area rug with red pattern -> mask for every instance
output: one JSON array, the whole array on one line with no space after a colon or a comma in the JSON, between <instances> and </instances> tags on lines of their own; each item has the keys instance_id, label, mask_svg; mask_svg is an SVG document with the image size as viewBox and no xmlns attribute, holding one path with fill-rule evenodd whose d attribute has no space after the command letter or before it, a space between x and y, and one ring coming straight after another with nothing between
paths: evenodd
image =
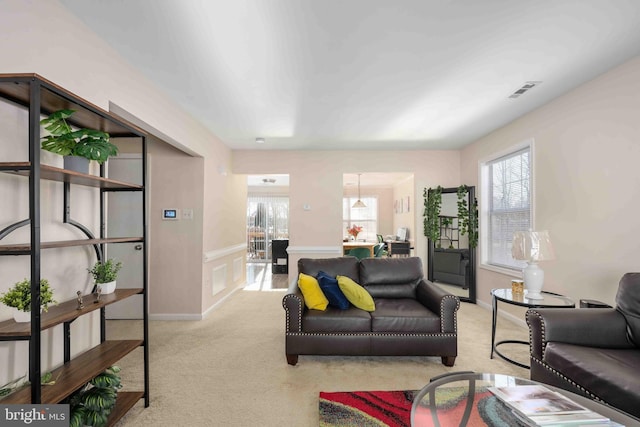
<instances>
[{"instance_id":1,"label":"area rug with red pattern","mask_svg":"<svg viewBox=\"0 0 640 427\"><path fill-rule=\"evenodd\" d=\"M397 427L406 427L410 426L411 409L414 396L418 391L357 391L355 392L320 392L319 400L320 418L319 426L324 427L345 427L349 426L360 427L378 427L382 426Z\"/></svg>"},{"instance_id":2,"label":"area rug with red pattern","mask_svg":"<svg viewBox=\"0 0 640 427\"><path fill-rule=\"evenodd\" d=\"M353 392L319 392L319 427L411 427L411 411L414 398L420 391L357 391ZM489 426L493 427L512 426L525 426L518 420L514 419L511 410L486 389L477 390L471 405L467 401L467 388L453 387L440 392L433 412L426 408L421 408L416 415L416 423L420 426Z\"/></svg>"}]
</instances>

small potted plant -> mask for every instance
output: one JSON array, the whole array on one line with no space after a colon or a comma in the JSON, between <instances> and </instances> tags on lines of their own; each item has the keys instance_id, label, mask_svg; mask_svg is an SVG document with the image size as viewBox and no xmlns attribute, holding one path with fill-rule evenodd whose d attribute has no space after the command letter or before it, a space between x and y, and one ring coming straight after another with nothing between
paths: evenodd
<instances>
[{"instance_id":1,"label":"small potted plant","mask_svg":"<svg viewBox=\"0 0 640 427\"><path fill-rule=\"evenodd\" d=\"M111 156L117 155L119 149L109 141L110 137L108 133L91 129L79 129L75 130L70 126L66 120L76 111L66 109L53 112L48 118L41 120L40 123L50 134L42 138L42 149L64 156L65 156L65 169L72 169L70 158L79 157L87 159L79 172L88 173L88 161L94 160L101 164L103 163Z\"/></svg>"},{"instance_id":2,"label":"small potted plant","mask_svg":"<svg viewBox=\"0 0 640 427\"><path fill-rule=\"evenodd\" d=\"M92 269L88 269L89 273L93 276L96 287L101 289L100 294L108 294L113 293L116 287L116 280L118 271L123 267L121 262L116 262L112 259L108 259L107 261L103 262L98 261L93 267Z\"/></svg>"},{"instance_id":3,"label":"small potted plant","mask_svg":"<svg viewBox=\"0 0 640 427\"><path fill-rule=\"evenodd\" d=\"M0 302L14 309L13 314L15 322L29 322L31 319L31 287L30 280L26 279L17 283L5 293L0 296ZM40 286L41 310L48 311L48 306L57 302L53 298L53 291L49 283L46 279L41 279Z\"/></svg>"}]
</instances>

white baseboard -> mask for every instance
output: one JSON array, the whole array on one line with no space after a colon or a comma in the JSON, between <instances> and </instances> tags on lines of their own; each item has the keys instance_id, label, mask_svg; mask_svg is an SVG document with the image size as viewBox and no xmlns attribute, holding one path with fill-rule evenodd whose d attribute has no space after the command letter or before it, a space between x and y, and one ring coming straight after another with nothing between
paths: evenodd
<instances>
[{"instance_id":1,"label":"white baseboard","mask_svg":"<svg viewBox=\"0 0 640 427\"><path fill-rule=\"evenodd\" d=\"M529 329L525 319L516 316L512 314L502 310L498 310L498 316L506 319L517 325ZM488 310L488 311L492 312L492 306L482 301L477 301L477 305Z\"/></svg>"},{"instance_id":2,"label":"white baseboard","mask_svg":"<svg viewBox=\"0 0 640 427\"><path fill-rule=\"evenodd\" d=\"M246 286L246 282L245 284L239 286L215 303L204 312L201 314L149 314L149 320L153 321L156 320L183 321L197 321L202 320L208 317L212 311L220 306L232 295Z\"/></svg>"}]
</instances>

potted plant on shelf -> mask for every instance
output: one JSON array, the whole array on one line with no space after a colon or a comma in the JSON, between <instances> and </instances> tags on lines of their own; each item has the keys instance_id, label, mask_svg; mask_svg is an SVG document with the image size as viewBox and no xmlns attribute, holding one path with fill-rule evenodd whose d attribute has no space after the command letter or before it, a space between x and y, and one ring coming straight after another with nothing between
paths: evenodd
<instances>
[{"instance_id":1,"label":"potted plant on shelf","mask_svg":"<svg viewBox=\"0 0 640 427\"><path fill-rule=\"evenodd\" d=\"M13 308L13 314L15 322L29 322L31 319L31 285L30 280L26 279L17 283L5 293L0 296L0 302L8 306ZM40 286L41 310L48 311L48 306L57 302L53 298L53 291L49 283L46 279L41 279Z\"/></svg>"},{"instance_id":2,"label":"potted plant on shelf","mask_svg":"<svg viewBox=\"0 0 640 427\"><path fill-rule=\"evenodd\" d=\"M100 294L108 294L113 293L116 287L116 280L118 271L122 268L122 262L116 262L112 259L109 259L104 262L99 261L94 265L92 269L88 269L89 273L93 276L95 287L100 289Z\"/></svg>"},{"instance_id":3,"label":"potted plant on shelf","mask_svg":"<svg viewBox=\"0 0 640 427\"><path fill-rule=\"evenodd\" d=\"M108 133L96 130L83 128L74 130L66 120L72 116L75 110L63 109L50 114L48 118L41 120L40 123L50 134L42 138L42 149L64 156L65 156L65 169L73 169L73 157L82 157L85 164L79 172L88 173L88 161L94 160L101 164L105 162L110 156L115 156L118 152L118 148L109 141L110 137Z\"/></svg>"},{"instance_id":4,"label":"potted plant on shelf","mask_svg":"<svg viewBox=\"0 0 640 427\"><path fill-rule=\"evenodd\" d=\"M117 397L117 392L121 387L120 368L117 366L112 366L94 378L73 395L70 397L70 427L79 427L87 425L98 427L107 425L109 415L115 406Z\"/></svg>"}]
</instances>

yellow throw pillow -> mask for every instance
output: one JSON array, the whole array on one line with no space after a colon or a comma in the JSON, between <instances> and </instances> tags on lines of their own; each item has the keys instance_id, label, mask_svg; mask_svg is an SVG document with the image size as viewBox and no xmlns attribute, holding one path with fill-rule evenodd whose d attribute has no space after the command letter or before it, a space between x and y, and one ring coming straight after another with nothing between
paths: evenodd
<instances>
[{"instance_id":1,"label":"yellow throw pillow","mask_svg":"<svg viewBox=\"0 0 640 427\"><path fill-rule=\"evenodd\" d=\"M312 309L324 311L327 307L329 302L322 291L316 278L312 276L301 273L299 273L298 285L303 295L305 304L308 309Z\"/></svg>"},{"instance_id":2,"label":"yellow throw pillow","mask_svg":"<svg viewBox=\"0 0 640 427\"><path fill-rule=\"evenodd\" d=\"M360 309L371 312L375 310L375 304L373 299L366 289L358 284L350 278L345 276L337 276L338 284L339 287L351 304Z\"/></svg>"}]
</instances>

